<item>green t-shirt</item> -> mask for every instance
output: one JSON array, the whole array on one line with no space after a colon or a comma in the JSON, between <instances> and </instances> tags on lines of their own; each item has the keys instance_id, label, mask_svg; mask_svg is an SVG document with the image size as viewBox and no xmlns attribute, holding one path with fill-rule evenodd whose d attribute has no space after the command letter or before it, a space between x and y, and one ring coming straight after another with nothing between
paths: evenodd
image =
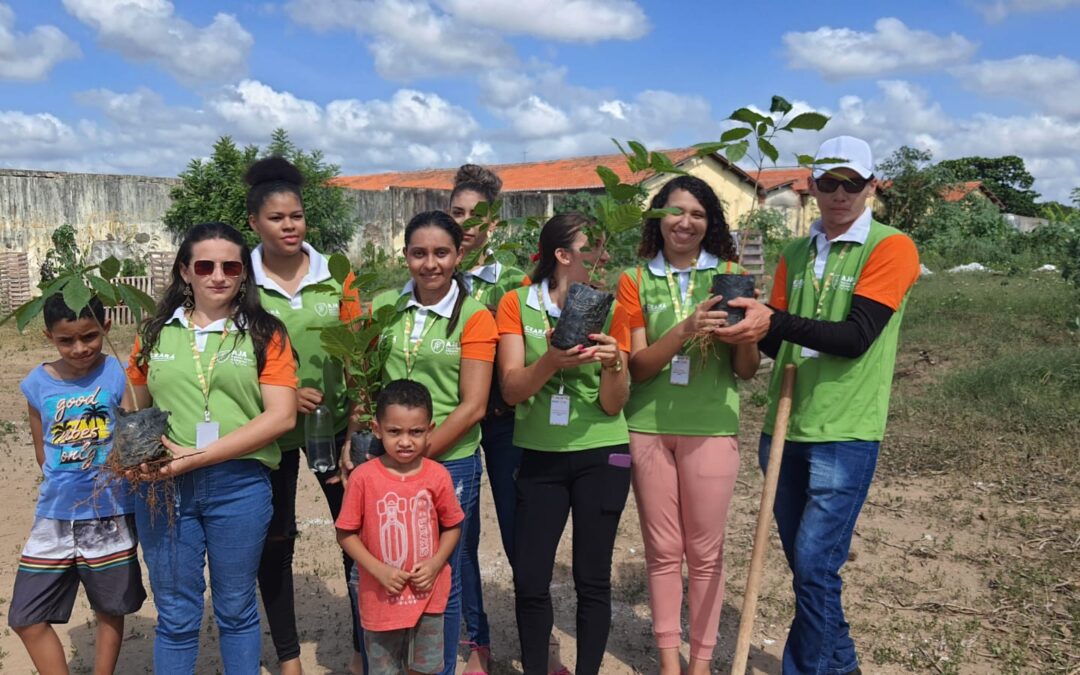
<instances>
[{"instance_id":1,"label":"green t-shirt","mask_svg":"<svg viewBox=\"0 0 1080 675\"><path fill-rule=\"evenodd\" d=\"M615 415L608 415L600 405L599 394L601 366L597 363L564 370L551 378L537 393L516 406L513 442L519 447L538 451L561 452L577 451L626 444L629 440L626 420L622 411ZM546 327L541 309L544 305L540 290L541 286L537 285L513 290L517 298L525 350L525 366L531 365L547 351ZM561 391L570 397L569 425L551 425L550 420L552 396ZM610 334L615 308L614 302L602 331ZM559 320L549 315L550 326L554 327Z\"/></svg>"},{"instance_id":2,"label":"green t-shirt","mask_svg":"<svg viewBox=\"0 0 1080 675\"><path fill-rule=\"evenodd\" d=\"M490 308L496 308L504 295L508 292L521 287L526 274L518 268L494 262L466 273L466 277L471 285L470 295L476 300Z\"/></svg>"},{"instance_id":3,"label":"green t-shirt","mask_svg":"<svg viewBox=\"0 0 1080 675\"><path fill-rule=\"evenodd\" d=\"M823 353L813 358L804 355L802 347L786 341L781 344L771 378L769 395L770 403L764 426L765 432L772 433L784 366L792 362L797 368L788 439L801 442L879 441L884 437L900 326L908 298L906 294L881 333L866 352L857 358L847 358ZM870 226L865 243L835 241L830 248L823 275L818 283L824 295L817 314L819 296L814 284L812 241L801 237L786 248L783 255L787 270L786 285L788 311L798 316L836 322L845 320L850 310L853 292L875 247L889 237L905 235L895 229L874 221Z\"/></svg>"},{"instance_id":4,"label":"green t-shirt","mask_svg":"<svg viewBox=\"0 0 1080 675\"><path fill-rule=\"evenodd\" d=\"M670 362L658 374L648 380L631 384L631 393L625 411L629 430L637 432L694 436L721 436L738 434L739 424L739 396L735 377L731 365L732 348L728 345L714 341L707 360L703 360L701 351L695 346L685 346L681 353L690 358L689 384L685 385L672 384ZM637 288L636 301L645 323L646 336L649 344L654 343L681 321L677 316L666 273L657 274L656 261L652 264L627 270L620 284L620 301L624 296L623 289ZM693 285L692 296L683 301L680 293L680 304L685 318L700 303L709 298L713 275L719 273L742 274L742 268L735 264L713 259L714 264L707 267L700 266L691 272ZM635 327L634 299L627 297L625 303L631 316L631 330ZM678 275L673 272L672 280L678 290Z\"/></svg>"},{"instance_id":5,"label":"green t-shirt","mask_svg":"<svg viewBox=\"0 0 1080 675\"><path fill-rule=\"evenodd\" d=\"M342 284L335 282L330 275L325 258L312 248L309 253L309 271L295 295L290 297L276 284L262 275L258 246L252 255L256 270L256 281L260 287L260 300L265 309L285 324L297 359L298 387L311 387L323 392L323 402L333 413L335 433L347 428L350 403L347 395L344 370L341 364L327 356L322 348L319 331L309 329L342 324L340 314L344 293ZM297 450L305 444L304 417L298 413L296 426L277 441L283 451ZM333 290L318 290L319 286L330 286Z\"/></svg>"},{"instance_id":6,"label":"green t-shirt","mask_svg":"<svg viewBox=\"0 0 1080 675\"><path fill-rule=\"evenodd\" d=\"M476 312L483 312L490 332L494 333L493 321L487 308L471 297L465 298L453 333L446 332L450 321L433 310L429 310L421 328L421 341L417 352L412 356L412 341L407 340L408 331L416 329L418 307L408 305L412 296L410 290L403 293L389 291L377 296L373 304L373 312L389 305L395 306L395 313L379 339L391 339L392 345L383 369L384 382L400 379L410 379L426 386L432 397L435 425L441 424L460 403L460 376L463 330ZM477 423L449 449L435 459L444 462L466 458L477 452L481 439L481 427Z\"/></svg>"},{"instance_id":7,"label":"green t-shirt","mask_svg":"<svg viewBox=\"0 0 1080 675\"><path fill-rule=\"evenodd\" d=\"M147 386L156 406L170 413L168 438L183 447L196 448L196 425L204 421L204 399L194 360L191 331L175 319L162 328L156 345L151 353L147 376ZM212 421L219 423L219 436L222 437L246 424L264 411L255 349L249 333L240 338L238 331L230 329L223 341L221 332L208 332L206 345L200 355L204 376L207 372L214 354L218 354L213 370L209 375L209 407ZM279 445L275 442L239 458L258 460L273 470L278 467L281 455Z\"/></svg>"}]
</instances>

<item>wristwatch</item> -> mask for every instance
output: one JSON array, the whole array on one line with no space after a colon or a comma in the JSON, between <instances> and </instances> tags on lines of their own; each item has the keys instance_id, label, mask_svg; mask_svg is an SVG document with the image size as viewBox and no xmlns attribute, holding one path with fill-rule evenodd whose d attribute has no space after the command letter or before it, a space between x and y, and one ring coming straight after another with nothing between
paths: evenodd
<instances>
[{"instance_id":1,"label":"wristwatch","mask_svg":"<svg viewBox=\"0 0 1080 675\"><path fill-rule=\"evenodd\" d=\"M621 372L623 368L623 364L621 356L616 359L614 366L602 365L602 369L610 372L617 373Z\"/></svg>"}]
</instances>

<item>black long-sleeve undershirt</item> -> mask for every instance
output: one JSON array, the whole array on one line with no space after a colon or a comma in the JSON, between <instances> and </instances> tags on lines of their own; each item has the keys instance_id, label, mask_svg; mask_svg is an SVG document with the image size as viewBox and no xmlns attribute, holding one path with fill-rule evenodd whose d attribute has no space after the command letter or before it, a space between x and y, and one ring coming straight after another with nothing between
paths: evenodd
<instances>
[{"instance_id":1,"label":"black long-sleeve undershirt","mask_svg":"<svg viewBox=\"0 0 1080 675\"><path fill-rule=\"evenodd\" d=\"M894 313L893 309L882 303L854 294L848 316L845 320L837 322L809 319L773 308L769 331L759 343L759 350L775 359L782 342L786 341L827 354L848 358L856 358L866 352L874 341L881 333Z\"/></svg>"}]
</instances>

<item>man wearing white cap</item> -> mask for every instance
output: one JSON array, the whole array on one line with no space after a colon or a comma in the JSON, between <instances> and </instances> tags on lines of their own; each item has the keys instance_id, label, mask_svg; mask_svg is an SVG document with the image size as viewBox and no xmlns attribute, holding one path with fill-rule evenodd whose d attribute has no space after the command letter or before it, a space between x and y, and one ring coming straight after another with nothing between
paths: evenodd
<instances>
[{"instance_id":1,"label":"man wearing white cap","mask_svg":"<svg viewBox=\"0 0 1080 675\"><path fill-rule=\"evenodd\" d=\"M920 272L918 253L910 237L873 219L866 202L875 187L871 149L865 141L847 135L824 141L816 157L842 159L835 163L817 165L809 189L819 205L822 217L812 225L809 237L798 239L785 248L777 267L770 302L734 298L729 304L746 308L746 318L737 325L716 331L718 339L730 343L758 342L760 350L776 360L770 387L770 405L764 429L772 430L783 367L791 362L799 367L774 510L783 547L793 574L796 608L783 656L783 673L843 674L860 673L855 648L842 608L840 568L847 561L853 529L871 483L885 427L900 324L909 292ZM767 466L771 437L763 432L758 452L762 470Z\"/></svg>"}]
</instances>

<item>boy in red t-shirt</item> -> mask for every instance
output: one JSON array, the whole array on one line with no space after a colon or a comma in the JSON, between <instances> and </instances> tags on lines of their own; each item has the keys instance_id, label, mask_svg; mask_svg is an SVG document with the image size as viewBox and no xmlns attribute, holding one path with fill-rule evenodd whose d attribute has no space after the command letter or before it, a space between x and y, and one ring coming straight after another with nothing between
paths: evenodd
<instances>
[{"instance_id":1,"label":"boy in red t-shirt","mask_svg":"<svg viewBox=\"0 0 1080 675\"><path fill-rule=\"evenodd\" d=\"M443 615L451 586L451 571L446 562L459 539L464 515L457 501L449 472L438 463L425 457L432 428L432 400L425 386L412 381L399 380L388 383L378 395L373 432L381 441L387 453L358 467L349 477L342 509L336 522L338 543L359 565L359 604L370 675L440 672L443 668Z\"/></svg>"}]
</instances>

